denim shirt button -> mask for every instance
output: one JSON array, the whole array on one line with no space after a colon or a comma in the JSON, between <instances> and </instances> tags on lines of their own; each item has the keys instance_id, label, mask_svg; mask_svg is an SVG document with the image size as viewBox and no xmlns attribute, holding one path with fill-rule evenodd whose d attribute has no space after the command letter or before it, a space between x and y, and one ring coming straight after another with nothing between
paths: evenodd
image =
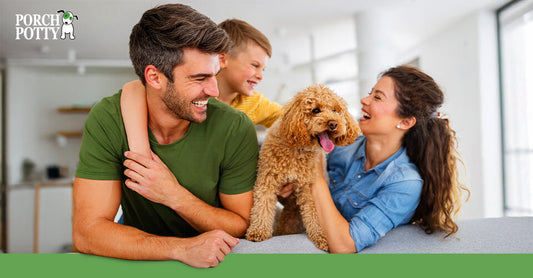
<instances>
[{"instance_id":1,"label":"denim shirt button","mask_svg":"<svg viewBox=\"0 0 533 278\"><path fill-rule=\"evenodd\" d=\"M356 202L352 203L356 206L359 204Z\"/></svg>"},{"instance_id":2,"label":"denim shirt button","mask_svg":"<svg viewBox=\"0 0 533 278\"><path fill-rule=\"evenodd\" d=\"M356 176L359 178L361 178L361 175Z\"/></svg>"},{"instance_id":3,"label":"denim shirt button","mask_svg":"<svg viewBox=\"0 0 533 278\"><path fill-rule=\"evenodd\" d=\"M332 180L332 183L336 183L336 180Z\"/></svg>"}]
</instances>

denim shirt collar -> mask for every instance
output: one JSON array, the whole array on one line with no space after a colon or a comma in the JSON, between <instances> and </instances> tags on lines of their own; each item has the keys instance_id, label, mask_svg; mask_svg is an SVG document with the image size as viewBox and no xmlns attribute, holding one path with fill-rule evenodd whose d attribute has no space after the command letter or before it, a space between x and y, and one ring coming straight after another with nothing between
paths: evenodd
<instances>
[{"instance_id":1,"label":"denim shirt collar","mask_svg":"<svg viewBox=\"0 0 533 278\"><path fill-rule=\"evenodd\" d=\"M389 164L393 161L397 159L402 159L402 157L407 156L407 154L403 155L406 151L405 147L403 145L398 151L384 161L379 164L373 168L372 168L367 171L375 171L377 175L381 175L385 170ZM366 159L366 144L367 140L366 137L364 137L358 149L354 154L354 158L353 156L354 161L361 160L361 165L362 169L365 169Z\"/></svg>"}]
</instances>

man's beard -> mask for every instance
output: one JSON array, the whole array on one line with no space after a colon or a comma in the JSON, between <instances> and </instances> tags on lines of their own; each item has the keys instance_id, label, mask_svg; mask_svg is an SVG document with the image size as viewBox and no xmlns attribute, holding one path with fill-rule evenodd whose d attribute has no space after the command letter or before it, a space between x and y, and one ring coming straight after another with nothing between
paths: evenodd
<instances>
[{"instance_id":1,"label":"man's beard","mask_svg":"<svg viewBox=\"0 0 533 278\"><path fill-rule=\"evenodd\" d=\"M208 96L199 97L195 99L191 100L187 100L183 97L178 94L174 87L174 82L167 82L167 89L162 99L163 102L171 113L175 115L176 118L185 120L196 123L202 123L206 118L206 111L202 112L199 117L195 117L195 114L192 110L192 105L191 101L201 100L205 100Z\"/></svg>"}]
</instances>

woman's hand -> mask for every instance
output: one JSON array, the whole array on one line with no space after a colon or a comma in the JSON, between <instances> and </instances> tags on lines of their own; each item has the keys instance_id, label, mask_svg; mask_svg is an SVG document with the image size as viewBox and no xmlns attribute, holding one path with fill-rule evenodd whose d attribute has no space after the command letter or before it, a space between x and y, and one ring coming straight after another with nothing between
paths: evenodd
<instances>
[{"instance_id":1,"label":"woman's hand","mask_svg":"<svg viewBox=\"0 0 533 278\"><path fill-rule=\"evenodd\" d=\"M278 196L282 198L286 198L288 197L294 192L294 188L292 184L285 184L280 190L278 194ZM318 180L323 180L325 184L325 179L323 171L323 166L324 160L322 155L319 155L316 164L316 170L318 174ZM313 184L316 185L316 184L317 183Z\"/></svg>"},{"instance_id":2,"label":"woman's hand","mask_svg":"<svg viewBox=\"0 0 533 278\"><path fill-rule=\"evenodd\" d=\"M282 198L286 198L290 196L294 191L292 184L288 184L283 186L278 194L278 196Z\"/></svg>"}]
</instances>

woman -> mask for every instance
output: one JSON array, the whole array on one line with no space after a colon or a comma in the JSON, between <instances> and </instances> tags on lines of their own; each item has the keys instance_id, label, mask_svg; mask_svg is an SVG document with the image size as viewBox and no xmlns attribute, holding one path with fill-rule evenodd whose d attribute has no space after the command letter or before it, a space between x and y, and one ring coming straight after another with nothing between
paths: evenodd
<instances>
[{"instance_id":1,"label":"woman","mask_svg":"<svg viewBox=\"0 0 533 278\"><path fill-rule=\"evenodd\" d=\"M415 68L408 66L398 66L384 72L368 96L362 99L362 115L359 124L363 134L350 146L337 148L328 155L328 173L331 182L328 186L321 169L316 183L312 189L320 222L332 253L353 253L373 244L388 231L396 227L413 221L418 224L428 233L438 230L444 230L449 236L459 229L453 219L460 207L461 189L467 190L458 181L456 166L458 159L455 147L455 132L450 128L448 119L440 117L438 109L443 104L443 93L432 78Z\"/></svg>"}]
</instances>

